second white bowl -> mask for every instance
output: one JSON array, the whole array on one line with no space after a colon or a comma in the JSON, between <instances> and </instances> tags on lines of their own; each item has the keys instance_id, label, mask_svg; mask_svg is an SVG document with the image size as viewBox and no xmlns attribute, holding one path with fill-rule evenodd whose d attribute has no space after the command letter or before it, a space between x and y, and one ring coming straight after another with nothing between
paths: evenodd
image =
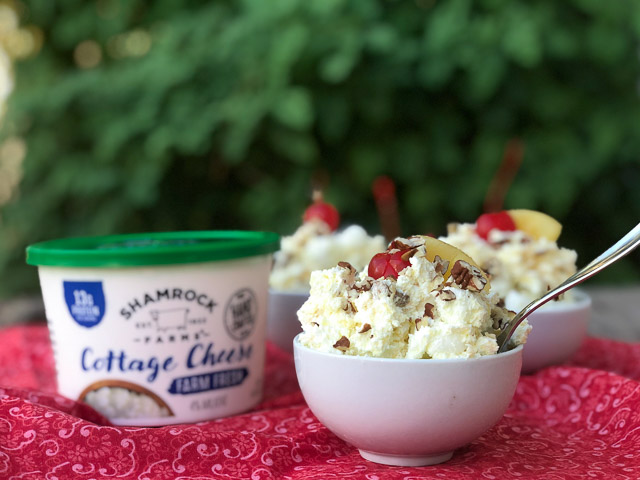
<instances>
[{"instance_id":1,"label":"second white bowl","mask_svg":"<svg viewBox=\"0 0 640 480\"><path fill-rule=\"evenodd\" d=\"M587 332L591 309L591 297L580 289L574 291L574 301L550 302L531 314L527 319L532 328L524 348L522 373L532 373L540 369L565 362L577 351L586 336Z\"/></svg>"},{"instance_id":2,"label":"second white bowl","mask_svg":"<svg viewBox=\"0 0 640 480\"><path fill-rule=\"evenodd\" d=\"M267 318L267 339L286 352L293 353L293 340L296 335L302 331L301 325L297 317L297 312L302 305L309 297L309 293L281 291L270 289L269 294Z\"/></svg>"}]
</instances>

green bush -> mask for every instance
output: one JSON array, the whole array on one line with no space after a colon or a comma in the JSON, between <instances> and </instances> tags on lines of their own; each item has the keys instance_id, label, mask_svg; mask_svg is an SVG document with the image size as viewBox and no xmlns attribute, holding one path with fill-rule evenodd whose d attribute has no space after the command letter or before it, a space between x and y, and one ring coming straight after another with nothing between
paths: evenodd
<instances>
[{"instance_id":1,"label":"green bush","mask_svg":"<svg viewBox=\"0 0 640 480\"><path fill-rule=\"evenodd\" d=\"M640 3L632 1L418 0L346 0L140 1L30 0L22 22L39 26L45 34L40 54L16 65L16 87L3 128L5 136L23 136L28 146L18 195L0 210L0 296L37 290L36 270L23 264L26 244L54 237L118 232L232 228L267 229L289 234L298 224L314 183L326 187L325 196L339 207L345 222L359 222L373 232L380 231L370 186L378 175L389 174L397 183L403 233L443 232L449 220L473 221L481 211L484 197L509 139L519 138L525 143L524 161L506 199L506 207L537 208L565 222L562 244L577 249L582 265L635 225L640 217L640 107L638 98ZM76 46L87 39L99 44L102 60L95 68L79 68L74 61ZM640 259L635 254L604 279L640 279Z\"/></svg>"}]
</instances>

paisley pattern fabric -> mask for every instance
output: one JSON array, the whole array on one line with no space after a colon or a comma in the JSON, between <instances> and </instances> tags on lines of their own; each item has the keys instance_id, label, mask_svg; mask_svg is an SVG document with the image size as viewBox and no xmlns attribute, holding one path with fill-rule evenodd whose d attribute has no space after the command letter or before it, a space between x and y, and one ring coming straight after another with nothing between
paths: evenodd
<instances>
[{"instance_id":1,"label":"paisley pattern fabric","mask_svg":"<svg viewBox=\"0 0 640 480\"><path fill-rule=\"evenodd\" d=\"M522 378L506 415L495 427L469 445L457 451L448 463L430 467L410 468L383 466L363 460L356 449L334 436L310 413L298 388L291 356L269 345L264 398L259 407L245 414L198 424L148 428L115 427L91 408L55 394L53 359L45 326L21 326L0 331L0 478L5 479L213 479L365 479L369 480L464 479L640 479L640 355L640 345L590 338L568 365L550 368Z\"/></svg>"}]
</instances>

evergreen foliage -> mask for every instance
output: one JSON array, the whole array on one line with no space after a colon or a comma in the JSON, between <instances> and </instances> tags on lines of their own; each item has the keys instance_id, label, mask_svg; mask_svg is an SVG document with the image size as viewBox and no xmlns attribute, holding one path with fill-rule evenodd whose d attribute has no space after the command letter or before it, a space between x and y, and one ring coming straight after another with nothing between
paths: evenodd
<instances>
[{"instance_id":1,"label":"evergreen foliage","mask_svg":"<svg viewBox=\"0 0 640 480\"><path fill-rule=\"evenodd\" d=\"M372 232L380 231L370 187L377 175L388 174L397 183L403 233L443 233L448 220L473 221L481 211L483 199L509 139L521 138L525 146L524 162L506 199L506 207L540 209L566 224L560 243L578 250L581 266L635 225L640 217L640 129L639 78L640 2L585 0L444 0L220 0L212 1L70 0L30 0L22 21L38 25L44 32L44 46L38 55L16 65L16 87L3 128L5 136L22 136L28 147L19 194L0 211L0 296L37 290L36 269L24 265L24 246L40 240L65 236L165 230L248 228L291 233L299 222L314 182L326 186L325 197L339 207L345 223L358 222ZM77 45L86 40L98 42L103 58L95 68L79 68L73 60ZM640 279L637 254L616 269L614 277ZM135 54L136 42L152 41L147 54Z\"/></svg>"}]
</instances>

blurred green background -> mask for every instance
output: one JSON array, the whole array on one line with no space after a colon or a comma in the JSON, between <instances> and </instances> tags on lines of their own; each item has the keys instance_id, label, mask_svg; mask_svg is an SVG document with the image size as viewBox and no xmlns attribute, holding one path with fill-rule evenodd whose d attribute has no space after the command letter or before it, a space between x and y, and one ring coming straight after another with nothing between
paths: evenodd
<instances>
[{"instance_id":1,"label":"blurred green background","mask_svg":"<svg viewBox=\"0 0 640 480\"><path fill-rule=\"evenodd\" d=\"M524 147L522 163L505 199L505 208L535 208L558 218L565 226L559 244L578 250L580 267L618 239L640 220L640 125L639 80L640 1L634 0L541 0L535 3L523 0L228 0L204 1L33 0L0 3L0 42L6 55L1 55L0 96L8 97L0 131L0 298L37 292L37 269L25 265L24 247L33 242L62 236L187 229L266 229L289 235L296 229L314 186L324 187L325 197L340 209L344 224L360 223L371 233L381 232L370 185L380 175L388 175L396 182L402 233L444 233L448 221L475 221L510 139L519 139ZM604 283L640 280L640 256L635 253L597 278Z\"/></svg>"}]
</instances>

